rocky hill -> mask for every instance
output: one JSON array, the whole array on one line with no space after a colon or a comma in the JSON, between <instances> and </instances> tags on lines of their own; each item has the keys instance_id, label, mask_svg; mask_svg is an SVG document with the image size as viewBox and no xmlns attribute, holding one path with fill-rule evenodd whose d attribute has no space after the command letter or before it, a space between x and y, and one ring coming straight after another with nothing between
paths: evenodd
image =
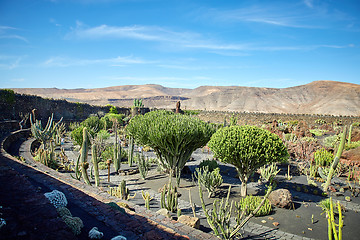
<instances>
[{"instance_id":1,"label":"rocky hill","mask_svg":"<svg viewBox=\"0 0 360 240\"><path fill-rule=\"evenodd\" d=\"M41 97L57 99L65 99L69 101L89 103L95 105L103 105L110 104L121 107L127 107L131 106L134 98L143 98L145 107L168 108L174 108L177 101L181 100L181 105L183 109L195 109L225 111L276 113L315 114L346 115L360 116L360 85L342 82L326 81L316 81L309 84L287 88L264 88L231 86L227 87L221 86L202 86L195 89L173 88L169 88L158 85L151 84L145 85L131 85L91 89L23 88L12 89L16 92L41 96Z\"/></svg>"}]
</instances>

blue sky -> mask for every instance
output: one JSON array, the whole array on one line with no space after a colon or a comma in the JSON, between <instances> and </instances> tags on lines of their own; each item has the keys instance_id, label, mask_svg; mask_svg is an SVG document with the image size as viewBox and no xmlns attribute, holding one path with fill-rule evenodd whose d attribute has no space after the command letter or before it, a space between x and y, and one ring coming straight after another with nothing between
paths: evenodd
<instances>
[{"instance_id":1,"label":"blue sky","mask_svg":"<svg viewBox=\"0 0 360 240\"><path fill-rule=\"evenodd\" d=\"M280 1L256 0L164 0L1 0L0 5L0 88L30 87L93 88L134 84L159 84L169 87L195 88L204 85L268 87L281 88L304 84L318 80L332 80L360 84L360 4L358 0L284 0Z\"/></svg>"}]
</instances>

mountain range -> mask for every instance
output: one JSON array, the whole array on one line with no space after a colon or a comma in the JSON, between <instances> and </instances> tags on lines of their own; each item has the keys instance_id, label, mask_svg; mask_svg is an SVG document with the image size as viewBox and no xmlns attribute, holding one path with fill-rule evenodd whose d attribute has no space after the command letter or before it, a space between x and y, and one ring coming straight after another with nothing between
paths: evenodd
<instances>
[{"instance_id":1,"label":"mountain range","mask_svg":"<svg viewBox=\"0 0 360 240\"><path fill-rule=\"evenodd\" d=\"M69 89L47 88L13 88L14 92L25 94L36 95L47 98L60 99L64 99L68 101L88 103L94 105L103 105L110 104L121 107L130 107L133 103L133 99L143 99L143 103L145 107L156 108L175 108L176 101L181 101L181 109L198 109L203 110L251 112L276 113L307 114L351 115L356 116L360 115L360 84L330 81L316 81L305 85L286 88L267 88L232 86L202 86L194 89L178 88L170 88L159 85L152 84L140 85L129 85L89 89Z\"/></svg>"}]
</instances>

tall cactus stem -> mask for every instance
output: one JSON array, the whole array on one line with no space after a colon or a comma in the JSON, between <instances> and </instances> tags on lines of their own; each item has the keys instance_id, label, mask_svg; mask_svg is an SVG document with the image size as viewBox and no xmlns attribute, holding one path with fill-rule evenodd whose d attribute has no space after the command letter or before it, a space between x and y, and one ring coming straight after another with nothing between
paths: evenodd
<instances>
[{"instance_id":1,"label":"tall cactus stem","mask_svg":"<svg viewBox=\"0 0 360 240\"><path fill-rule=\"evenodd\" d=\"M340 160L341 155L343 151L345 143L347 128L345 125L341 138L341 139L336 156L335 157L330 169L329 174L328 174L326 183L324 184L323 191L326 193L331 183L331 180L333 175Z\"/></svg>"},{"instance_id":2,"label":"tall cactus stem","mask_svg":"<svg viewBox=\"0 0 360 240\"><path fill-rule=\"evenodd\" d=\"M92 160L94 171L95 181L95 185L98 186L100 185L99 170L98 165L97 152L97 148L96 144L92 144Z\"/></svg>"},{"instance_id":3,"label":"tall cactus stem","mask_svg":"<svg viewBox=\"0 0 360 240\"><path fill-rule=\"evenodd\" d=\"M83 141L81 149L81 158L80 156L81 164L81 169L82 177L87 184L90 185L91 185L88 175L87 170L88 165L87 158L89 147L88 142L89 144L89 138L88 133L86 127L83 130Z\"/></svg>"}]
</instances>

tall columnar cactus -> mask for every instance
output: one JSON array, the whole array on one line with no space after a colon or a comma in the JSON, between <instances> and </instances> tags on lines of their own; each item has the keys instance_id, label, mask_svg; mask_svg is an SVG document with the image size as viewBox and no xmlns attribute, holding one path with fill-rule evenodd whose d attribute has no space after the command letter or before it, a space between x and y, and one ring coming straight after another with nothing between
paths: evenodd
<instances>
[{"instance_id":1,"label":"tall columnar cactus","mask_svg":"<svg viewBox=\"0 0 360 240\"><path fill-rule=\"evenodd\" d=\"M150 165L149 163L142 153L141 154L137 154L137 163L140 174L142 178L143 179L145 180L147 175L149 171Z\"/></svg>"},{"instance_id":2,"label":"tall columnar cactus","mask_svg":"<svg viewBox=\"0 0 360 240\"><path fill-rule=\"evenodd\" d=\"M63 118L61 118L53 127L53 113L49 118L45 128L42 127L41 120L38 120L34 119L35 121L34 123L33 119L32 114L30 114L31 130L32 133L35 138L39 141L40 141L41 145L42 148L46 148L48 143L52 137Z\"/></svg>"},{"instance_id":3,"label":"tall columnar cactus","mask_svg":"<svg viewBox=\"0 0 360 240\"><path fill-rule=\"evenodd\" d=\"M170 182L168 185L165 184L162 190L161 195L161 208L164 208L172 212L176 212L177 211L178 201L178 195L177 188L172 186Z\"/></svg>"},{"instance_id":4,"label":"tall columnar cactus","mask_svg":"<svg viewBox=\"0 0 360 240\"><path fill-rule=\"evenodd\" d=\"M128 163L130 167L133 166L134 158L134 138L131 136L129 140L128 156Z\"/></svg>"},{"instance_id":5,"label":"tall columnar cactus","mask_svg":"<svg viewBox=\"0 0 360 240\"><path fill-rule=\"evenodd\" d=\"M153 196L152 198L148 192L145 193L142 189L142 196L145 202L145 206L149 211L150 207L150 202L153 198Z\"/></svg>"},{"instance_id":6,"label":"tall columnar cactus","mask_svg":"<svg viewBox=\"0 0 360 240\"><path fill-rule=\"evenodd\" d=\"M351 143L352 130L354 126L356 127L360 125L360 122L354 122L356 123L352 123L350 126L348 136L348 144L352 144Z\"/></svg>"},{"instance_id":7,"label":"tall columnar cactus","mask_svg":"<svg viewBox=\"0 0 360 240\"><path fill-rule=\"evenodd\" d=\"M92 155L92 161L94 170L95 180L95 185L98 186L100 185L99 170L98 165L97 150L97 146L96 144L92 144L92 149L91 147Z\"/></svg>"},{"instance_id":8,"label":"tall columnar cactus","mask_svg":"<svg viewBox=\"0 0 360 240\"><path fill-rule=\"evenodd\" d=\"M87 170L89 166L89 164L87 161L88 154L89 148L89 142L90 142L88 134L86 127L84 127L83 132L83 141L80 154L81 168L82 177L87 184L90 185L91 185L88 175Z\"/></svg>"},{"instance_id":9,"label":"tall columnar cactus","mask_svg":"<svg viewBox=\"0 0 360 240\"><path fill-rule=\"evenodd\" d=\"M328 174L326 183L323 186L323 191L326 193L331 183L331 180L335 171L340 160L341 155L343 151L345 145L345 141L346 137L347 127L345 126L342 134L340 142L338 148L337 153L330 168L329 174Z\"/></svg>"},{"instance_id":10,"label":"tall columnar cactus","mask_svg":"<svg viewBox=\"0 0 360 240\"><path fill-rule=\"evenodd\" d=\"M112 118L113 125L113 129L115 133L114 148L114 157L113 155L114 168L116 173L120 170L121 164L121 147L118 142L118 132L117 130L118 126L118 122L116 118L114 118L113 120Z\"/></svg>"}]
</instances>

